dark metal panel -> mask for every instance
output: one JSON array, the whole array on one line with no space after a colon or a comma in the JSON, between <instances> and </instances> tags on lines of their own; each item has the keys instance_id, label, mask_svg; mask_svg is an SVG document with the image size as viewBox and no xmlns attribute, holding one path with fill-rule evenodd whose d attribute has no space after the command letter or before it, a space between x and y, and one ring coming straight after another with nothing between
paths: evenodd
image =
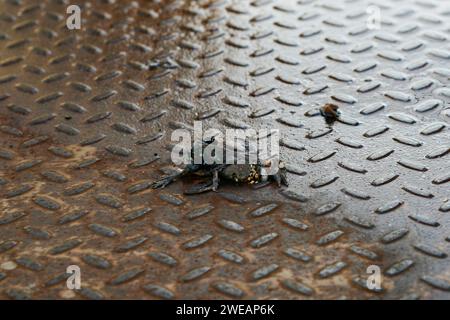
<instances>
[{"instance_id":1,"label":"dark metal panel","mask_svg":"<svg viewBox=\"0 0 450 320\"><path fill-rule=\"evenodd\" d=\"M372 30L367 27L369 1L133 1L95 1L82 5L82 30L68 30L65 25L67 1L0 1L0 294L2 298L239 298L256 299L279 298L448 298L450 283L448 256L449 226L449 88L449 5L443 1L379 1L381 28ZM182 192L193 183L189 178L160 191L150 190L150 183L161 174L160 169L170 165L170 135L174 128L193 125L194 120L203 120L203 127L224 129L230 127L279 128L282 136L281 157L289 164L289 191L297 193L297 198L270 185L262 188L221 184L220 192L186 196ZM340 105L341 120L328 129L317 109L328 101ZM369 265L379 265L384 273L381 293L364 289ZM66 289L66 266L73 264L81 266L83 289L75 292Z\"/></svg>"}]
</instances>

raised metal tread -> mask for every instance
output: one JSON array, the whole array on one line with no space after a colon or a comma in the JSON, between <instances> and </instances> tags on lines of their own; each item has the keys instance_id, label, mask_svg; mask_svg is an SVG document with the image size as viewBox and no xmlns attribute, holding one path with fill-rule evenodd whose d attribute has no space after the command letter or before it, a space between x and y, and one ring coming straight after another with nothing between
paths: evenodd
<instances>
[{"instance_id":1,"label":"raised metal tread","mask_svg":"<svg viewBox=\"0 0 450 320\"><path fill-rule=\"evenodd\" d=\"M450 267L448 255L450 243L450 132L450 88L450 7L448 1L242 0L192 1L94 1L82 6L82 30L68 30L65 23L68 0L0 0L0 298L173 299L434 299L450 297ZM161 175L161 169L170 166L171 130L189 128L199 119L205 128L279 128L282 135L281 157L288 165L290 186L286 191L270 184L261 188L223 184L217 193L183 195L193 182L186 179L161 190L150 190L150 183ZM319 115L318 108L328 101L339 105L343 115L330 130ZM374 291L366 288L367 267L377 264L383 272L382 289ZM82 290L66 289L66 269L70 265L81 266ZM368 6L376 5L382 14L380 30L367 28Z\"/></svg>"}]
</instances>

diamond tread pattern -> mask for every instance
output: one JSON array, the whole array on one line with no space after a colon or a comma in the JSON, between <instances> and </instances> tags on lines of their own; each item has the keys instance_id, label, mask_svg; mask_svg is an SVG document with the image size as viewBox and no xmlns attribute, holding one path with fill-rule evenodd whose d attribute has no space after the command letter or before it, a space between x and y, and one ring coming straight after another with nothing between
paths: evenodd
<instances>
[{"instance_id":1,"label":"diamond tread pattern","mask_svg":"<svg viewBox=\"0 0 450 320\"><path fill-rule=\"evenodd\" d=\"M381 28L372 30L367 27L369 1L231 1L135 1L128 4L112 0L96 1L82 7L82 30L67 30L65 23L68 1L0 0L0 297L15 299L62 298L233 299L353 299L358 298L405 299L450 298L450 273L448 257L450 234L449 152L450 6L444 1L376 1L381 13ZM281 134L281 157L288 165L290 186L286 190L270 185L256 188L223 183L217 193L183 195L192 183L188 178L161 190L151 190L150 185L170 163L171 132L178 128L191 128L196 119L206 128L278 128ZM317 109L328 101L339 105L343 117L331 128L326 126ZM66 266L79 265L82 272L82 289L74 291L66 289ZM365 286L370 264L382 268L382 288L373 292Z\"/></svg>"}]
</instances>

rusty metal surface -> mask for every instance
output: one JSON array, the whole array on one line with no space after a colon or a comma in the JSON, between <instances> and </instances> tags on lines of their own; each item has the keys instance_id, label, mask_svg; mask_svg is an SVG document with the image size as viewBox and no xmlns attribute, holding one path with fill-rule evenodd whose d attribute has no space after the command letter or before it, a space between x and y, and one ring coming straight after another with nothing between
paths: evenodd
<instances>
[{"instance_id":1,"label":"rusty metal surface","mask_svg":"<svg viewBox=\"0 0 450 320\"><path fill-rule=\"evenodd\" d=\"M450 236L449 150L450 8L447 1L142 1L126 2L110 0L87 2L82 6L82 29L69 31L65 26L67 1L0 0L0 298L220 299L231 298L262 299L409 299L450 298L449 246ZM157 192L148 187L161 173L160 168L170 165L170 132L175 128L191 125L198 118L205 127L226 127L280 128L282 137L281 157L289 164L289 193L270 185L255 190L247 186L221 185L219 192L188 196L182 193L192 182L186 179ZM328 101L339 104L343 118L329 130L316 109ZM377 264L383 271L382 291L376 292L365 289L366 268ZM72 292L66 288L66 266L76 264L82 269L82 290ZM373 3L381 9L381 29L368 30L366 7Z\"/></svg>"}]
</instances>

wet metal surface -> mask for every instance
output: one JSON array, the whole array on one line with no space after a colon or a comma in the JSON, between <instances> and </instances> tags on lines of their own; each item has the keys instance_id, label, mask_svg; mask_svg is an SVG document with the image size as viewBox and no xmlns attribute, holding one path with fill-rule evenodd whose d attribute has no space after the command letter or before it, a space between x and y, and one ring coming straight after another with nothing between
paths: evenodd
<instances>
[{"instance_id":1,"label":"wet metal surface","mask_svg":"<svg viewBox=\"0 0 450 320\"><path fill-rule=\"evenodd\" d=\"M447 1L140 1L127 3L111 0L87 2L82 6L82 30L67 30L65 24L67 1L42 1L0 0L0 298L37 298L253 299L286 298L290 299L449 298L450 194L449 80L450 76L450 7ZM159 191L148 187L170 163L170 135L174 128L191 127L194 120L202 120L204 128L279 128L282 136L281 158L288 164L290 188L221 185L218 193L183 195L194 183L187 178ZM325 103L339 104L342 118L329 129L317 111ZM377 264L382 270L382 288L374 292L365 288L368 266ZM82 273L82 290L70 291L66 286L68 265L79 265ZM367 24L369 3L380 8L381 29L369 30Z\"/></svg>"}]
</instances>

